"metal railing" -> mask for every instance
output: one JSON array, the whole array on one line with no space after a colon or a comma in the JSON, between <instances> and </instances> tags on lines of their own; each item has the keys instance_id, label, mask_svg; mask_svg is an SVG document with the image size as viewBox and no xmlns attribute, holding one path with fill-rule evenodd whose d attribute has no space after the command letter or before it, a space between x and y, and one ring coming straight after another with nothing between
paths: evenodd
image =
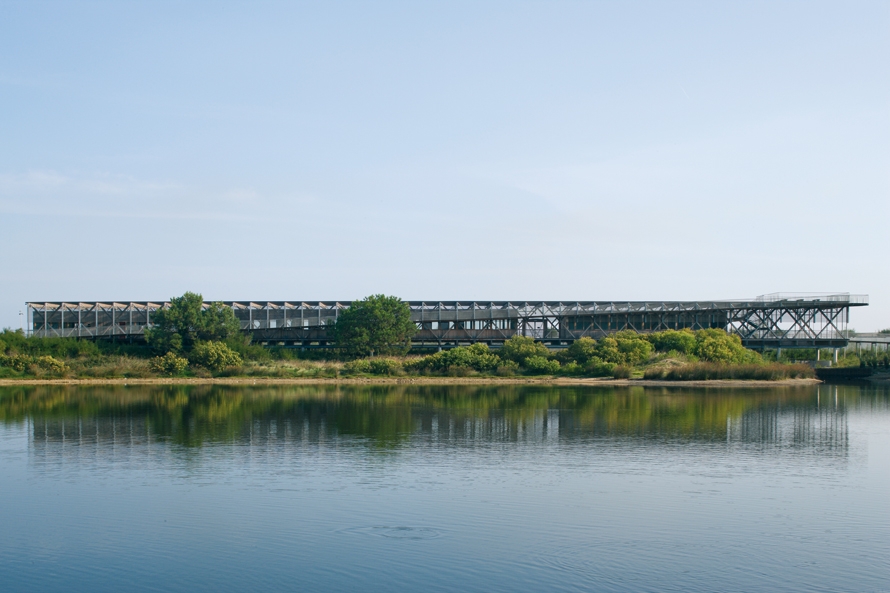
<instances>
[{"instance_id":1,"label":"metal railing","mask_svg":"<svg viewBox=\"0 0 890 593\"><path fill-rule=\"evenodd\" d=\"M778 302L820 302L843 303L866 305L869 303L868 295L861 294L839 293L771 293L756 297L754 301L771 303Z\"/></svg>"}]
</instances>

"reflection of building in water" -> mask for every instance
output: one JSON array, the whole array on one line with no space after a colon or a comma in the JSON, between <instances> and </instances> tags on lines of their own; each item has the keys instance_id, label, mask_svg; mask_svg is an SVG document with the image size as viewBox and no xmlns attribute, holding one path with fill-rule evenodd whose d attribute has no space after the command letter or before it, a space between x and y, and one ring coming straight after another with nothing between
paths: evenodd
<instances>
[{"instance_id":1,"label":"reflection of building in water","mask_svg":"<svg viewBox=\"0 0 890 593\"><path fill-rule=\"evenodd\" d=\"M156 452L163 455L163 447L159 446L159 439L153 435L145 418L124 416L120 418L110 417L80 417L58 419L46 418L30 418L32 441L30 451L44 462L68 460L88 461L92 459L103 462L114 461L125 461L133 455L142 456Z\"/></svg>"},{"instance_id":2,"label":"reflection of building in water","mask_svg":"<svg viewBox=\"0 0 890 593\"><path fill-rule=\"evenodd\" d=\"M760 407L747 411L738 418L728 418L726 435L727 443L750 443L778 449L790 448L807 449L823 454L846 454L849 445L847 416L845 407L839 399L837 386L818 386L817 406L794 406L785 408L780 404Z\"/></svg>"},{"instance_id":3,"label":"reflection of building in water","mask_svg":"<svg viewBox=\"0 0 890 593\"><path fill-rule=\"evenodd\" d=\"M158 408L111 412L103 415L29 416L33 453L49 461L54 457L101 457L106 460L125 461L133 456L177 454L211 446L232 445L246 451L287 447L295 450L360 445L392 450L404 445L467 448L517 444L547 445L572 442L574 446L607 442L654 446L667 442L711 445L723 443L761 452L792 450L845 456L849 444L845 403L834 386L821 386L816 397L764 397L664 395L651 397L611 396L582 398L571 407L556 399L535 400L532 404L478 409L411 405L380 405L367 401L306 401L271 409L267 400L260 405L245 400L220 415L220 400L203 400L187 413L161 413Z\"/></svg>"}]
</instances>

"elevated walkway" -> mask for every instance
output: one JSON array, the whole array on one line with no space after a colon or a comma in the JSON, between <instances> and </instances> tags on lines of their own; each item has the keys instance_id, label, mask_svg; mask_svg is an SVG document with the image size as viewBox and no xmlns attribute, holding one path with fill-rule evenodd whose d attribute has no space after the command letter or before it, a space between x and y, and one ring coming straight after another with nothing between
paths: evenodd
<instances>
[{"instance_id":1,"label":"elevated walkway","mask_svg":"<svg viewBox=\"0 0 890 593\"><path fill-rule=\"evenodd\" d=\"M583 336L599 338L621 330L631 330L643 333L673 329L698 329L719 328L738 335L747 347L758 349L791 348L845 348L849 342L846 334L850 308L868 305L868 296L843 293L813 294L776 293L751 299L700 301L408 301L412 319L418 325L414 342L420 346L445 347L480 342L497 346L516 334L529 336L555 347L565 346ZM34 336L141 340L146 327L150 326L152 313L170 304L163 301L133 302L28 302L28 328ZM351 301L224 301L234 312L244 331L252 335L254 341L303 348L331 347L328 328Z\"/></svg>"}]
</instances>

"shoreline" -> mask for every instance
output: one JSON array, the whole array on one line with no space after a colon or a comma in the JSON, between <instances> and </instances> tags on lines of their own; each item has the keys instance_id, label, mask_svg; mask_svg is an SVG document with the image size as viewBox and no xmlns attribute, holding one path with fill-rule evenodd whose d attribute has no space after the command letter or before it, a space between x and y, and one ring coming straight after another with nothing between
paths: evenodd
<instances>
[{"instance_id":1,"label":"shoreline","mask_svg":"<svg viewBox=\"0 0 890 593\"><path fill-rule=\"evenodd\" d=\"M676 381L636 379L541 377L386 377L328 378L241 378L219 377L215 378L123 378L101 379L0 379L0 387L13 386L82 385L86 386L109 385L257 385L435 385L530 385L553 386L612 386L621 387L632 386L655 387L728 387L809 386L823 383L818 379L750 380L710 380Z\"/></svg>"}]
</instances>

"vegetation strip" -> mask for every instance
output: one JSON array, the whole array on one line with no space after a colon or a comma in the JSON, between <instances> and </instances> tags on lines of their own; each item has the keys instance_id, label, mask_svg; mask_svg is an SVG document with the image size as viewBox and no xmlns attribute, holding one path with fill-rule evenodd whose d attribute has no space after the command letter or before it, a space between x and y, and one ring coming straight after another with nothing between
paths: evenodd
<instances>
[{"instance_id":1,"label":"vegetation strip","mask_svg":"<svg viewBox=\"0 0 890 593\"><path fill-rule=\"evenodd\" d=\"M641 334L633 331L620 331L597 340L584 336L562 350L553 351L530 337L515 335L496 351L481 343L449 349L425 355L411 353L411 337L415 330L407 305L396 297L377 295L356 302L340 316L331 331L337 339L337 349L323 352L303 352L281 347L255 346L241 330L232 310L215 303L205 308L201 294L185 293L153 316L153 326L146 330L146 344L119 344L63 338L34 338L8 329L0 333L0 379L17 380L177 379L182 380L260 379L273 380L345 380L378 377L406 378L443 377L494 379L537 377L588 380L594 378L656 382L689 381L779 381L815 378L812 365L798 364L787 354L780 360L744 348L739 337L719 329L671 330ZM841 366L869 365L880 369L890 366L888 354L871 353L867 359L849 355L839 360Z\"/></svg>"}]
</instances>

